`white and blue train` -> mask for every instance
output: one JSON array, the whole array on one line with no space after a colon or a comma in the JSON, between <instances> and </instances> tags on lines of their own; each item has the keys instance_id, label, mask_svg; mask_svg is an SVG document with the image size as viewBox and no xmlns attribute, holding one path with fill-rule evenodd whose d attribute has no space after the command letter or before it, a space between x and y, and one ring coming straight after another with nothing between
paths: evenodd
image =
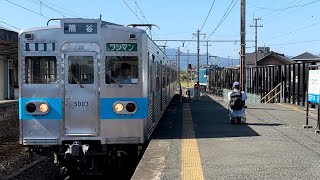
<instances>
[{"instance_id":1,"label":"white and blue train","mask_svg":"<svg viewBox=\"0 0 320 180\"><path fill-rule=\"evenodd\" d=\"M60 24L56 26L49 26L38 28L22 30L19 35L19 75L20 89L19 108L20 130L20 143L34 149L47 147L54 153L54 161L63 165L70 164L69 168L76 166L70 162L85 162L85 168L91 169L99 163L103 167L112 164L118 167L125 160L135 156L140 146L144 144L150 137L157 124L176 91L177 70L166 56L143 30L124 26L93 19L68 18L59 20Z\"/></svg>"}]
</instances>

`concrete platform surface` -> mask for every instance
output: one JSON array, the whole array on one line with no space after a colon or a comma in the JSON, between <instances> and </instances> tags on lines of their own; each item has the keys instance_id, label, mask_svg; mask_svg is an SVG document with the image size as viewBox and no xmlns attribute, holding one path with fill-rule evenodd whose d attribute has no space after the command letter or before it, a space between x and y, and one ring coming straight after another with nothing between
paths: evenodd
<instances>
[{"instance_id":1,"label":"concrete platform surface","mask_svg":"<svg viewBox=\"0 0 320 180\"><path fill-rule=\"evenodd\" d=\"M203 96L200 101L186 102L182 104L175 102L169 106L163 118L158 125L151 141L132 179L246 179L319 179L320 175L320 134L315 133L316 121L310 119L310 124L315 128L304 129L305 119L305 113L304 108L283 104L247 104L248 108L246 109L247 119L247 123L242 125L232 125L229 121L226 109L227 105L221 98L212 96Z\"/></svg>"}]
</instances>

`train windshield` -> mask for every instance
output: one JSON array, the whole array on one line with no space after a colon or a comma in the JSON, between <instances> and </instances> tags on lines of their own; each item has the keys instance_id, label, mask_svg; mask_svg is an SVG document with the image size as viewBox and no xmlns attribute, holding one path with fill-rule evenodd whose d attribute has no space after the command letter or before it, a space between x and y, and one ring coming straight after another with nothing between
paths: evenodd
<instances>
[{"instance_id":1,"label":"train windshield","mask_svg":"<svg viewBox=\"0 0 320 180\"><path fill-rule=\"evenodd\" d=\"M36 56L38 57L33 56L29 56L25 58L25 82L28 84L46 84L53 83L57 81L57 62L56 57L52 56Z\"/></svg>"},{"instance_id":2,"label":"train windshield","mask_svg":"<svg viewBox=\"0 0 320 180\"><path fill-rule=\"evenodd\" d=\"M106 84L137 84L138 82L138 57L134 56L110 56L106 57L106 67L105 65L106 73Z\"/></svg>"},{"instance_id":3,"label":"train windshield","mask_svg":"<svg viewBox=\"0 0 320 180\"><path fill-rule=\"evenodd\" d=\"M94 82L94 70L93 57L91 56L69 56L69 75L68 80L70 84L79 84L81 88L82 86L82 84L93 84Z\"/></svg>"}]
</instances>

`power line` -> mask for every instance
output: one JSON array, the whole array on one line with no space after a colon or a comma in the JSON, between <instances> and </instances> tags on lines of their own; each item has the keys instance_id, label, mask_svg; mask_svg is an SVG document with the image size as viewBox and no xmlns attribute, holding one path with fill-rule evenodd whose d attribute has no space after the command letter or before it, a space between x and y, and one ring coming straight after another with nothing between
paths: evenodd
<instances>
[{"instance_id":1,"label":"power line","mask_svg":"<svg viewBox=\"0 0 320 180\"><path fill-rule=\"evenodd\" d=\"M307 41L302 41L287 43L278 44L270 45L267 46L275 46L288 45L299 44L313 42L320 42L320 40L309 40Z\"/></svg>"},{"instance_id":2,"label":"power line","mask_svg":"<svg viewBox=\"0 0 320 180\"><path fill-rule=\"evenodd\" d=\"M21 28L19 28L10 24L7 23L3 21L0 21L0 22L9 26L16 29L21 30Z\"/></svg>"},{"instance_id":3,"label":"power line","mask_svg":"<svg viewBox=\"0 0 320 180\"><path fill-rule=\"evenodd\" d=\"M263 42L267 42L274 39L280 38L293 33L306 29L320 24L320 22L316 23L314 23L310 25L306 26L303 27L290 32L285 33L281 35L271 38Z\"/></svg>"},{"instance_id":4,"label":"power line","mask_svg":"<svg viewBox=\"0 0 320 180\"><path fill-rule=\"evenodd\" d=\"M207 38L208 41L210 38L218 28L219 28L226 18L230 13L232 11L236 4L239 0L238 0L234 3L235 0L232 0L223 16L217 26ZM230 10L231 5L232 7ZM233 3L233 7L232 5Z\"/></svg>"},{"instance_id":5,"label":"power line","mask_svg":"<svg viewBox=\"0 0 320 180\"><path fill-rule=\"evenodd\" d=\"M65 13L63 14L68 14L73 16L75 17L79 16L77 17L81 17L82 15L73 11L67 9L57 5L45 0L37 0L41 2L42 1L46 2L46 3L61 9L70 13ZM77 16L74 16L75 14Z\"/></svg>"},{"instance_id":6,"label":"power line","mask_svg":"<svg viewBox=\"0 0 320 180\"><path fill-rule=\"evenodd\" d=\"M49 6L41 1L42 0L37 1L31 0L27 0L33 3L38 5L38 2L40 2L40 7L42 7L42 5L50 9L55 12L64 17L67 17L64 15L59 11ZM43 12L39 13L42 14L42 13Z\"/></svg>"},{"instance_id":7,"label":"power line","mask_svg":"<svg viewBox=\"0 0 320 180\"><path fill-rule=\"evenodd\" d=\"M308 3L296 5L289 6L284 8L275 9L271 9L262 7L258 7L256 6L254 7L261 8L274 11L281 11L294 8L299 7L304 7L315 3L320 2L320 0L316 0Z\"/></svg>"},{"instance_id":8,"label":"power line","mask_svg":"<svg viewBox=\"0 0 320 180\"><path fill-rule=\"evenodd\" d=\"M248 2L247 1L248 4L254 7L259 9L273 11L277 11L277 9L273 9L264 7L257 6L252 3ZM288 5L292 4L296 4L301 2L303 0L298 1L300 2L295 2L298 0L294 0L290 2L289 1ZM291 6L286 6L289 7Z\"/></svg>"},{"instance_id":9,"label":"power line","mask_svg":"<svg viewBox=\"0 0 320 180\"><path fill-rule=\"evenodd\" d=\"M178 42L176 41L180 42L178 41L183 42L197 42L197 40L189 39L163 39L159 40L153 40L156 41L173 41L173 42L175 41ZM239 40L198 40L201 42L239 42ZM255 42L252 40L246 40L246 42Z\"/></svg>"},{"instance_id":10,"label":"power line","mask_svg":"<svg viewBox=\"0 0 320 180\"><path fill-rule=\"evenodd\" d=\"M204 22L201 28L200 27L200 31L201 31L205 24L210 14L214 4L216 0L213 0L211 7Z\"/></svg>"},{"instance_id":11,"label":"power line","mask_svg":"<svg viewBox=\"0 0 320 180\"><path fill-rule=\"evenodd\" d=\"M57 13L64 17L67 17L64 15L60 12L53 8L49 6L44 3L41 2L43 5Z\"/></svg>"},{"instance_id":12,"label":"power line","mask_svg":"<svg viewBox=\"0 0 320 180\"><path fill-rule=\"evenodd\" d=\"M297 4L301 2L303 0L301 0L297 2L295 1L297 0L294 0L290 2L287 7L277 9L273 9L262 7L256 6L251 3L248 3L254 7L261 9L268 10L273 11L271 12L276 12L276 13L272 15L271 13L267 13L267 14L262 16L265 20L277 15L283 13L287 10L300 7L305 7L312 4L319 2L320 0L317 0L310 2L302 4ZM293 11L287 14L285 15L287 15L293 12L295 12L297 11ZM272 22L270 21L266 23ZM289 4L294 4L292 5ZM268 17L265 17L266 16Z\"/></svg>"},{"instance_id":13,"label":"power line","mask_svg":"<svg viewBox=\"0 0 320 180\"><path fill-rule=\"evenodd\" d=\"M15 3L8 0L4 0L12 4L24 9L33 13L39 15L48 19L52 19L48 17L34 11L20 5Z\"/></svg>"}]
</instances>

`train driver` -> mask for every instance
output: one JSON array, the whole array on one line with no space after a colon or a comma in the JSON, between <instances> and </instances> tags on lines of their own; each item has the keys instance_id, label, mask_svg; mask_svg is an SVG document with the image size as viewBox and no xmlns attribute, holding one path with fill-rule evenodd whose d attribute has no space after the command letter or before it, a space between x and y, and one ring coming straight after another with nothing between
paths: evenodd
<instances>
[{"instance_id":1,"label":"train driver","mask_svg":"<svg viewBox=\"0 0 320 180\"><path fill-rule=\"evenodd\" d=\"M130 73L131 65L127 63L122 63L121 68L121 72L117 78L117 81L122 84L131 84L131 79L134 77L128 73Z\"/></svg>"}]
</instances>

